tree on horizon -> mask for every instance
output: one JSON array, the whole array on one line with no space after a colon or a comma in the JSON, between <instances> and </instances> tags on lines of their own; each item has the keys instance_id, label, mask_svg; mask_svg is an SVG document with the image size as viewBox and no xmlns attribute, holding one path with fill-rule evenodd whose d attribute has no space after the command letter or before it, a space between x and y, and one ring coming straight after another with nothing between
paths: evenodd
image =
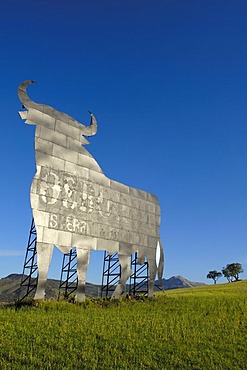
<instances>
[{"instance_id":1,"label":"tree on horizon","mask_svg":"<svg viewBox=\"0 0 247 370\"><path fill-rule=\"evenodd\" d=\"M239 274L244 272L242 271L244 271L241 264L239 263L230 263L232 264L227 264L227 266L225 267L223 267L222 272L225 278L226 277L228 281L228 282L232 282L234 278L234 281L239 281Z\"/></svg>"},{"instance_id":2,"label":"tree on horizon","mask_svg":"<svg viewBox=\"0 0 247 370\"><path fill-rule=\"evenodd\" d=\"M207 273L207 278L209 279L213 279L215 285L217 281L222 275L222 273L215 270L211 270L213 271L209 271L208 275Z\"/></svg>"}]
</instances>

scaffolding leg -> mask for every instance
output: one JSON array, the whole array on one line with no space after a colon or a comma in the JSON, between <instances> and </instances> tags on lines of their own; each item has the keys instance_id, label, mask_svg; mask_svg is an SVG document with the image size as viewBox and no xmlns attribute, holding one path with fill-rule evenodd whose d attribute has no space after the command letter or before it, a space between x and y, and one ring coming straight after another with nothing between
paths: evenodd
<instances>
[{"instance_id":1,"label":"scaffolding leg","mask_svg":"<svg viewBox=\"0 0 247 370\"><path fill-rule=\"evenodd\" d=\"M134 295L141 294L148 295L149 270L148 261L146 261L141 266L138 262L137 253L133 253L131 259L132 274L130 277L130 286L129 293L130 295ZM154 287L156 291L162 291L162 287L157 283Z\"/></svg>"},{"instance_id":2,"label":"scaffolding leg","mask_svg":"<svg viewBox=\"0 0 247 370\"><path fill-rule=\"evenodd\" d=\"M111 296L117 285L121 276L121 267L119 261L117 252L112 255L110 255L106 250L104 254L103 270L102 279L101 294L101 298L107 298Z\"/></svg>"},{"instance_id":3,"label":"scaffolding leg","mask_svg":"<svg viewBox=\"0 0 247 370\"><path fill-rule=\"evenodd\" d=\"M131 255L131 263L132 273L130 277L130 285L129 294L131 295L144 294L144 295L148 294L148 283L149 275L148 262L146 261L141 265L138 263L137 252Z\"/></svg>"},{"instance_id":4,"label":"scaffolding leg","mask_svg":"<svg viewBox=\"0 0 247 370\"><path fill-rule=\"evenodd\" d=\"M65 254L64 253L63 259L61 273L59 288L59 292L58 299L63 298L68 299L70 295L76 291L78 285L77 268L77 257L76 248L72 248L69 253Z\"/></svg>"},{"instance_id":5,"label":"scaffolding leg","mask_svg":"<svg viewBox=\"0 0 247 370\"><path fill-rule=\"evenodd\" d=\"M22 276L20 286L18 301L22 301L25 297L33 297L37 286L38 273L37 262L36 240L37 240L35 224L34 223L34 219L32 219L27 246L27 248L24 263Z\"/></svg>"}]
</instances>

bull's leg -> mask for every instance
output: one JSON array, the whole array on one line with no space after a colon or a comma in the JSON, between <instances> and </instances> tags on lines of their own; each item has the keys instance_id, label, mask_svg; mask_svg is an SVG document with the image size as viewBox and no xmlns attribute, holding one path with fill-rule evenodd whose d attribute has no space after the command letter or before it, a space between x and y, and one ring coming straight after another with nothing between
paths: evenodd
<instances>
[{"instance_id":1,"label":"bull's leg","mask_svg":"<svg viewBox=\"0 0 247 370\"><path fill-rule=\"evenodd\" d=\"M85 289L86 275L89 262L90 255L90 251L78 248L77 249L77 269L78 281L78 285L76 295L76 301L84 301L85 299Z\"/></svg>"},{"instance_id":2,"label":"bull's leg","mask_svg":"<svg viewBox=\"0 0 247 370\"><path fill-rule=\"evenodd\" d=\"M149 274L148 291L148 296L151 297L153 296L154 290L154 284L157 271L156 261L153 259L149 259L148 263L149 269Z\"/></svg>"},{"instance_id":3,"label":"bull's leg","mask_svg":"<svg viewBox=\"0 0 247 370\"><path fill-rule=\"evenodd\" d=\"M124 255L118 255L121 268L121 276L118 284L114 292L113 291L112 299L119 298L123 292L125 287L126 282L130 276L131 274L131 261L130 256Z\"/></svg>"},{"instance_id":4,"label":"bull's leg","mask_svg":"<svg viewBox=\"0 0 247 370\"><path fill-rule=\"evenodd\" d=\"M45 288L47 279L47 275L49 268L51 260L54 247L54 245L37 242L36 246L37 254L38 277L38 282L36 292L34 298L35 300L40 299L44 300L45 296Z\"/></svg>"}]
</instances>

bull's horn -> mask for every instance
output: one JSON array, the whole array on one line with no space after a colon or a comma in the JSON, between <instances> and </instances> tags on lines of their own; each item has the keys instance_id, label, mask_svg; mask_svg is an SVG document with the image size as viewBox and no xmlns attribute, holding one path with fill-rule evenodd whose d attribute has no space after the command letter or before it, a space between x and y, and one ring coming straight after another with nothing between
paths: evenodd
<instances>
[{"instance_id":1,"label":"bull's horn","mask_svg":"<svg viewBox=\"0 0 247 370\"><path fill-rule=\"evenodd\" d=\"M29 85L36 82L37 81L30 80L26 80L19 85L18 90L18 96L21 102L26 109L32 108L54 117L69 124L71 123L71 121L82 131L82 135L88 136L92 136L96 134L97 132L97 122L92 112L89 112L91 116L91 122L89 126L86 126L77 121L70 116L64 113L58 111L53 108L46 105L36 103L30 99L28 95L26 90Z\"/></svg>"},{"instance_id":2,"label":"bull's horn","mask_svg":"<svg viewBox=\"0 0 247 370\"><path fill-rule=\"evenodd\" d=\"M91 111L89 111L89 112L91 116L91 121L90 126L84 126L83 129L83 135L88 136L92 136L96 134L97 132L98 127L97 122L95 117Z\"/></svg>"},{"instance_id":3,"label":"bull's horn","mask_svg":"<svg viewBox=\"0 0 247 370\"><path fill-rule=\"evenodd\" d=\"M30 80L26 80L19 85L18 90L18 96L20 100L24 107L28 109L29 108L37 108L38 104L32 101L29 97L26 91L27 87L31 84L36 82L37 81Z\"/></svg>"}]
</instances>

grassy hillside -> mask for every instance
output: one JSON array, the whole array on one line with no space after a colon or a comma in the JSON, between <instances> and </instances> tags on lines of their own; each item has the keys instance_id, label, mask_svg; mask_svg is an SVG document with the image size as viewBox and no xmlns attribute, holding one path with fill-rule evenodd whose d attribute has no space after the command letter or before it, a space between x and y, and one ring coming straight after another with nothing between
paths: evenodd
<instances>
[{"instance_id":1,"label":"grassy hillside","mask_svg":"<svg viewBox=\"0 0 247 370\"><path fill-rule=\"evenodd\" d=\"M105 302L88 300L85 304L71 304L64 302L43 302L30 306L15 307L11 306L0 307L0 369L7 369L118 369L206 369L247 369L247 281L242 282L168 291L156 294L156 298L152 300L126 300Z\"/></svg>"}]
</instances>

